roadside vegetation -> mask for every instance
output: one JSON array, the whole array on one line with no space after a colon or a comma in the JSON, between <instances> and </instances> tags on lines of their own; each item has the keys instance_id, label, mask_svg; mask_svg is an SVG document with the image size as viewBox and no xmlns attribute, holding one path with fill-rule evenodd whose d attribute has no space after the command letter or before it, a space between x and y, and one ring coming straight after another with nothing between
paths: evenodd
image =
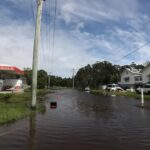
<instances>
[{"instance_id":1,"label":"roadside vegetation","mask_svg":"<svg viewBox=\"0 0 150 150\"><path fill-rule=\"evenodd\" d=\"M122 66L118 65L114 65L111 63L107 61L103 61L101 62L96 62L95 64L89 65L89 64L84 67L80 68L76 74L75 79L75 87L82 89L85 89L86 86L90 87L90 89L98 89L101 85L105 85L114 83L118 83L118 82L120 79L121 73L124 69L125 68L130 68L143 69L144 66L142 65L138 65L134 63L133 63L130 65L124 65Z\"/></svg>"},{"instance_id":2,"label":"roadside vegetation","mask_svg":"<svg viewBox=\"0 0 150 150\"><path fill-rule=\"evenodd\" d=\"M118 91L114 92L109 92L105 90L101 90L103 89L99 90L91 90L92 95L93 94L102 95L108 95L112 96L110 95L120 96L131 97L132 98L141 99L141 94L134 92L127 91L119 92ZM148 94L144 94L144 99L149 100L150 100L150 95Z\"/></svg>"},{"instance_id":3,"label":"roadside vegetation","mask_svg":"<svg viewBox=\"0 0 150 150\"><path fill-rule=\"evenodd\" d=\"M0 94L0 125L7 123L12 122L30 115L32 111L31 110L30 108L31 104L31 89L28 89L23 92L24 93ZM45 110L45 106L44 106L42 101L45 99L45 95L49 93L54 90L61 89L60 87L71 87L72 85L72 79L70 78L63 78L55 76L49 75L48 74L45 70L38 70L38 76L37 81L38 79L37 86L38 90L37 95L38 100L37 101L37 111L43 113ZM27 84L30 88L31 87L32 81L32 70L29 68L25 68L24 70L25 74L24 77L26 78ZM50 87L48 90L45 88Z\"/></svg>"},{"instance_id":4,"label":"roadside vegetation","mask_svg":"<svg viewBox=\"0 0 150 150\"><path fill-rule=\"evenodd\" d=\"M38 89L42 89L46 87L46 86L57 87L72 87L72 78L64 78L52 75L50 75L44 70L38 70L38 84L37 82ZM25 75L25 79L26 77L27 83L30 87L31 86L32 80L32 70L30 68L26 68L24 69Z\"/></svg>"},{"instance_id":5,"label":"roadside vegetation","mask_svg":"<svg viewBox=\"0 0 150 150\"><path fill-rule=\"evenodd\" d=\"M9 94L0 94L0 125L3 124L7 123L12 122L30 115L31 113L31 108L30 110L31 102L31 90L28 90L23 93ZM38 90L37 96L38 94L37 107L37 111L43 113L45 110L45 108L42 102L40 101L43 101L45 97L45 95L51 92L50 90L42 89L43 90Z\"/></svg>"}]
</instances>

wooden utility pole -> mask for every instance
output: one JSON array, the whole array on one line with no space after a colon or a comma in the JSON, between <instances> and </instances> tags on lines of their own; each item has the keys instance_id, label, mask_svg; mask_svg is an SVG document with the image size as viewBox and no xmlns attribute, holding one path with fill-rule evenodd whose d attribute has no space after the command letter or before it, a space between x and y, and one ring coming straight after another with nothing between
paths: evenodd
<instances>
[{"instance_id":1,"label":"wooden utility pole","mask_svg":"<svg viewBox=\"0 0 150 150\"><path fill-rule=\"evenodd\" d=\"M72 77L73 81L73 90L74 88L74 75L75 69L73 69L73 73Z\"/></svg>"},{"instance_id":2,"label":"wooden utility pole","mask_svg":"<svg viewBox=\"0 0 150 150\"><path fill-rule=\"evenodd\" d=\"M51 72L49 72L48 79L48 88L50 88L50 84L51 76Z\"/></svg>"},{"instance_id":3,"label":"wooden utility pole","mask_svg":"<svg viewBox=\"0 0 150 150\"><path fill-rule=\"evenodd\" d=\"M37 90L37 78L38 62L39 49L40 41L40 37L41 23L42 11L43 5L43 1L46 1L44 0L38 0L37 5L37 10L36 21L35 34L34 41L33 56L32 72L32 108L35 108L36 106Z\"/></svg>"}]
</instances>

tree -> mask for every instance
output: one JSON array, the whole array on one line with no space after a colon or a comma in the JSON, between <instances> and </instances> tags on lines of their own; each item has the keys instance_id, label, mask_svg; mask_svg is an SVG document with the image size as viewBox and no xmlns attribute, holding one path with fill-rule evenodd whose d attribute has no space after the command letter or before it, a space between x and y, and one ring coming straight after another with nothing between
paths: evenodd
<instances>
[{"instance_id":1,"label":"tree","mask_svg":"<svg viewBox=\"0 0 150 150\"><path fill-rule=\"evenodd\" d=\"M25 68L24 71L24 75L26 79L28 85L31 85L32 83L32 70L29 68Z\"/></svg>"},{"instance_id":2,"label":"tree","mask_svg":"<svg viewBox=\"0 0 150 150\"><path fill-rule=\"evenodd\" d=\"M79 69L75 77L75 82L77 87L84 89L86 86L90 86L92 88L97 88L101 85L103 85L111 83L117 83L119 81L120 77L120 75L123 69L131 66L127 66L127 65L122 67L118 65L111 65L113 64L107 61L103 61L101 62L99 61L92 65L93 66L88 65L84 67Z\"/></svg>"},{"instance_id":3,"label":"tree","mask_svg":"<svg viewBox=\"0 0 150 150\"><path fill-rule=\"evenodd\" d=\"M48 76L47 72L43 70L39 70L38 72L38 76L37 80L38 80L37 84L37 88L40 89L45 88L47 86Z\"/></svg>"},{"instance_id":4,"label":"tree","mask_svg":"<svg viewBox=\"0 0 150 150\"><path fill-rule=\"evenodd\" d=\"M75 86L79 87L83 89L86 87L91 85L92 81L92 69L90 65L89 64L83 68L80 68L77 73L75 77Z\"/></svg>"}]
</instances>

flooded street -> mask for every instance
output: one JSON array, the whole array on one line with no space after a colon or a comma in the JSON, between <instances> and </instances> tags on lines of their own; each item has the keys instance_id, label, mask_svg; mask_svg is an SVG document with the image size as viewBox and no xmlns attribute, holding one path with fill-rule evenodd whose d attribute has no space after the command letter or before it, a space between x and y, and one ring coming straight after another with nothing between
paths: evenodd
<instances>
[{"instance_id":1,"label":"flooded street","mask_svg":"<svg viewBox=\"0 0 150 150\"><path fill-rule=\"evenodd\" d=\"M142 150L140 149L149 150L150 148L150 102L146 101L146 108L139 107L140 101L132 98L103 96L98 96L87 93L74 90L62 90L50 95L46 103L46 112L42 114L37 114L33 113L32 117L22 120L10 125L0 127L0 149L3 150ZM57 102L57 109L50 109L50 102Z\"/></svg>"}]
</instances>

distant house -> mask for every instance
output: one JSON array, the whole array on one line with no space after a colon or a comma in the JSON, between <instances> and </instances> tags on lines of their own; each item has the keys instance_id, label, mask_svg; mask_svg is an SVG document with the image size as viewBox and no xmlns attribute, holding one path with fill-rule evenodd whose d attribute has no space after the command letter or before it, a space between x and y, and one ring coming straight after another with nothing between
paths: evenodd
<instances>
[{"instance_id":1,"label":"distant house","mask_svg":"<svg viewBox=\"0 0 150 150\"><path fill-rule=\"evenodd\" d=\"M142 75L141 71L136 69L130 68L125 68L121 74L121 81L119 83L120 86L125 89L131 88L134 89L139 86L142 85Z\"/></svg>"},{"instance_id":2,"label":"distant house","mask_svg":"<svg viewBox=\"0 0 150 150\"><path fill-rule=\"evenodd\" d=\"M150 64L148 64L142 71L142 78L143 84L150 83Z\"/></svg>"}]
</instances>

